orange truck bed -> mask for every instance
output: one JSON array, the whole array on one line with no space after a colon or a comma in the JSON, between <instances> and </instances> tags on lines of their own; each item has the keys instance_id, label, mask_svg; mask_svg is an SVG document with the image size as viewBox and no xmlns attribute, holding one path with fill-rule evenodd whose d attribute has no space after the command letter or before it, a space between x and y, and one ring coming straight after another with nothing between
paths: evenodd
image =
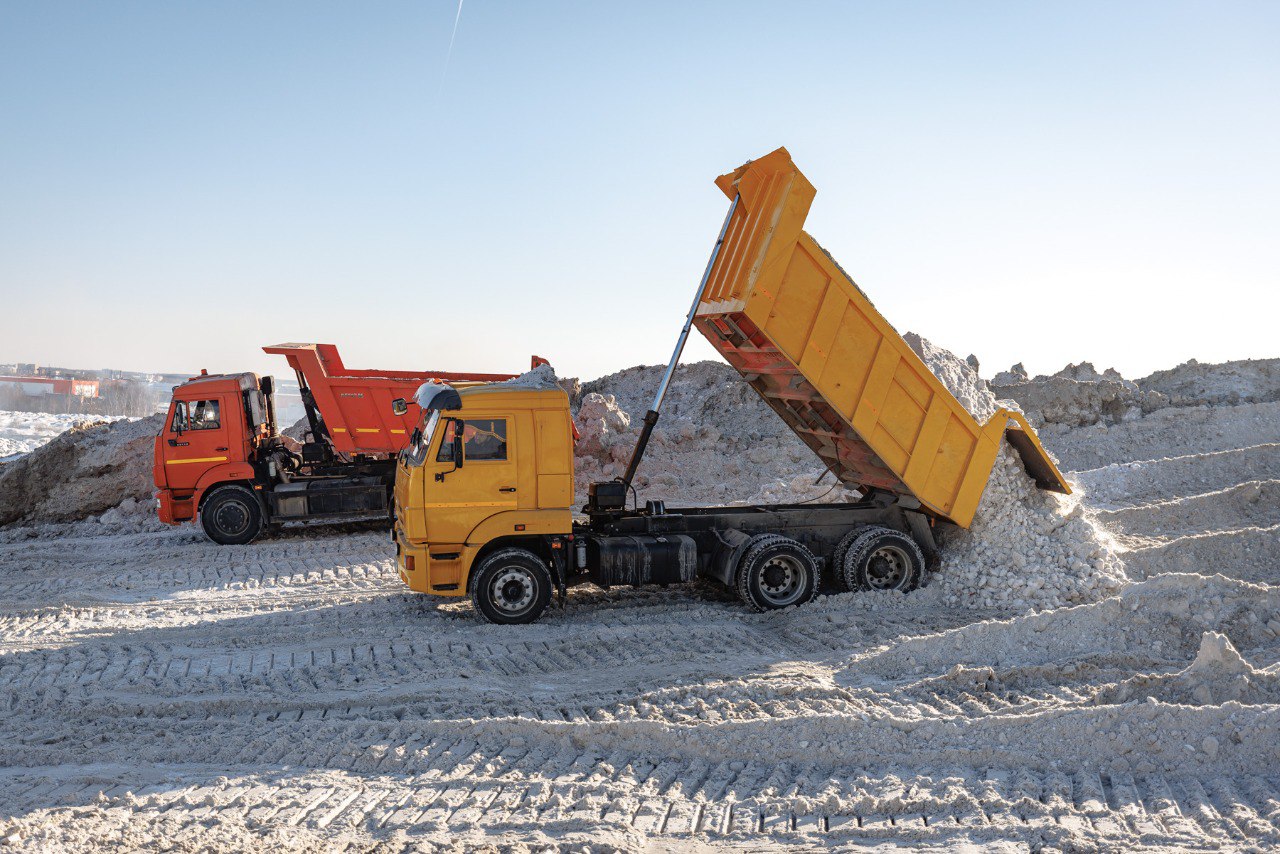
<instances>
[{"instance_id":1,"label":"orange truck bed","mask_svg":"<svg viewBox=\"0 0 1280 854\"><path fill-rule=\"evenodd\" d=\"M418 387L427 382L492 382L510 379L515 375L424 371L354 370L344 365L334 344L286 343L263 347L265 353L284 355L297 374L300 387L310 391L330 433L335 450L348 454L395 454L406 444L408 434L418 422L419 413L413 400ZM404 398L411 406L405 416L395 416L390 403L397 398Z\"/></svg>"},{"instance_id":2,"label":"orange truck bed","mask_svg":"<svg viewBox=\"0 0 1280 854\"><path fill-rule=\"evenodd\" d=\"M1041 488L1068 493L1069 487L1021 414L1001 408L985 425L978 423L927 367L839 265L802 229L816 190L794 164L784 148L718 178L716 183L735 203L721 247L701 294L694 321L697 328L843 483L858 489L885 491L918 503L926 513L964 527L970 525L1004 437L1019 451L1025 468Z\"/></svg>"}]
</instances>

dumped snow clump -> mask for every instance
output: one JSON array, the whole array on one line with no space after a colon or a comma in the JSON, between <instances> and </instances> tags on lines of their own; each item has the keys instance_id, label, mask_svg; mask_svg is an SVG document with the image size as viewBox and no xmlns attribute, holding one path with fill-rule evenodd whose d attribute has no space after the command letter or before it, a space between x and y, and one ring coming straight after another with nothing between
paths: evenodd
<instances>
[{"instance_id":1,"label":"dumped snow clump","mask_svg":"<svg viewBox=\"0 0 1280 854\"><path fill-rule=\"evenodd\" d=\"M979 607L1052 608L1095 601L1119 590L1126 583L1123 562L1115 550L1111 536L1086 514L1080 495L1064 496L1040 490L1025 471L1015 450L1003 443L971 527L949 531L943 542L941 570L937 579L945 604ZM999 401L967 362L911 332L904 337L925 363L979 422L984 422L1002 405L1016 410L1016 403Z\"/></svg>"}]
</instances>

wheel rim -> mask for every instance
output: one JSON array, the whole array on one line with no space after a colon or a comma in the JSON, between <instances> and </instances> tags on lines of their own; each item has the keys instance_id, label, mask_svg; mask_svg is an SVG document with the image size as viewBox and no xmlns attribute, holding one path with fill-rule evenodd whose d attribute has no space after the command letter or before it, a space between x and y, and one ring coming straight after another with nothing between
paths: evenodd
<instances>
[{"instance_id":1,"label":"wheel rim","mask_svg":"<svg viewBox=\"0 0 1280 854\"><path fill-rule=\"evenodd\" d=\"M224 502L215 510L214 519L216 527L227 536L238 536L242 534L248 529L251 519L249 508L239 501L232 500Z\"/></svg>"},{"instance_id":2,"label":"wheel rim","mask_svg":"<svg viewBox=\"0 0 1280 854\"><path fill-rule=\"evenodd\" d=\"M767 602L775 606L784 606L792 603L800 598L805 586L805 573L803 565L799 558L789 555L778 555L769 559L760 570L759 579L759 589L762 596Z\"/></svg>"},{"instance_id":3,"label":"wheel rim","mask_svg":"<svg viewBox=\"0 0 1280 854\"><path fill-rule=\"evenodd\" d=\"M495 575L490 587L490 599L498 610L510 615L518 614L528 609L534 601L536 592L536 583L530 571L517 567L507 567Z\"/></svg>"},{"instance_id":4,"label":"wheel rim","mask_svg":"<svg viewBox=\"0 0 1280 854\"><path fill-rule=\"evenodd\" d=\"M867 563L866 576L868 584L874 590L894 590L900 588L908 578L910 562L906 552L897 546L885 545L873 551Z\"/></svg>"}]
</instances>

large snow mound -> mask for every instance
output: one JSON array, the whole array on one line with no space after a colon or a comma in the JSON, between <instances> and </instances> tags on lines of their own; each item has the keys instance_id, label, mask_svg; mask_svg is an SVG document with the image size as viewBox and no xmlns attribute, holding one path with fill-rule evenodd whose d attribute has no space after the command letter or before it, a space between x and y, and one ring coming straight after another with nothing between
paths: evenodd
<instances>
[{"instance_id":1,"label":"large snow mound","mask_svg":"<svg viewBox=\"0 0 1280 854\"><path fill-rule=\"evenodd\" d=\"M108 422L78 423L41 447L0 469L0 526L19 521L31 523L76 521L105 512L128 500L145 503L152 499L152 445L164 419L162 414L143 419Z\"/></svg>"}]
</instances>

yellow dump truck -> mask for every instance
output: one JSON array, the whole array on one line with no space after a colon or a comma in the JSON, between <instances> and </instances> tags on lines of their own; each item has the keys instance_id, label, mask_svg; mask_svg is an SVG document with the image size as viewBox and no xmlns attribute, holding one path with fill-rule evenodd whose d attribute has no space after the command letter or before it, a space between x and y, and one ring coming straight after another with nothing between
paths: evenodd
<instances>
[{"instance_id":1,"label":"yellow dump truck","mask_svg":"<svg viewBox=\"0 0 1280 854\"><path fill-rule=\"evenodd\" d=\"M783 148L716 179L732 203L625 474L617 480L591 484L582 520L574 521L572 421L565 391L518 381L457 388L444 384L423 385L416 398L423 415L396 467L394 532L400 576L414 591L445 596L471 596L479 613L494 623L530 623L570 585L586 581L602 586L684 583L703 576L725 583L757 611L808 603L826 582L842 589L911 590L938 558L933 533L936 525L969 526L1004 438L1017 449L1029 474L1042 489L1070 490L1021 414L1002 410L979 424L935 377L839 266L802 228L815 191ZM695 325L841 481L862 494L856 503L676 508L656 497L640 504L631 485L660 413L663 398L689 332Z\"/></svg>"}]
</instances>

